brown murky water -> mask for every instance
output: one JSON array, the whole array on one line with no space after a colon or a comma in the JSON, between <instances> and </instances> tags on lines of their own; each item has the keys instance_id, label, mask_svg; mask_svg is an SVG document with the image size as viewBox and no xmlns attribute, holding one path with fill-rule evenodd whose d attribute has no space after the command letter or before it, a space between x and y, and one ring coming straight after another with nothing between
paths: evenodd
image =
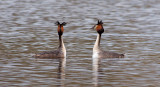
<instances>
[{"instance_id":1,"label":"brown murky water","mask_svg":"<svg viewBox=\"0 0 160 87\"><path fill-rule=\"evenodd\" d=\"M22 0L1 0L0 3L0 74L0 84L2 87L6 87L10 86L15 87L54 87L58 86L67 87L132 87L158 87L160 84L160 48L159 50L160 42L160 0L102 0L98 1L88 0ZM108 50L119 53L126 53L126 58L122 59L105 59L101 60L100 64L92 63L92 48L94 44L96 37L96 32L90 29L97 21L97 19L102 19L104 23L105 32L102 36L102 40L101 45L103 49ZM33 53L47 50L51 50L58 46L57 28L53 23L58 20L68 22L68 25L64 27L65 30L64 35L64 39L65 45L67 49L67 58L59 60L57 59L36 59L32 57Z\"/></svg>"}]
</instances>

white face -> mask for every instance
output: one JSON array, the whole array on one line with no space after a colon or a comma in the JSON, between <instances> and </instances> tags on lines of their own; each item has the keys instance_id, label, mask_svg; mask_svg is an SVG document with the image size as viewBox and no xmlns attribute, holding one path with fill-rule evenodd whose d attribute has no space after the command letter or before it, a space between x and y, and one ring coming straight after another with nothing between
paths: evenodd
<instances>
[{"instance_id":1,"label":"white face","mask_svg":"<svg viewBox=\"0 0 160 87\"><path fill-rule=\"evenodd\" d=\"M94 26L94 30L96 30L98 25L97 24Z\"/></svg>"}]
</instances>

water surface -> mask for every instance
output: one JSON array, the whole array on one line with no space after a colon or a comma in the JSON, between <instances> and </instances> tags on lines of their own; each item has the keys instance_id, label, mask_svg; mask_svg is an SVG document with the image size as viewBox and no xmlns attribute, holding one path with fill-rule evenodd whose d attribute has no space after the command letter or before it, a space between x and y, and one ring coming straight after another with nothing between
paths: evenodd
<instances>
[{"instance_id":1,"label":"water surface","mask_svg":"<svg viewBox=\"0 0 160 87\"><path fill-rule=\"evenodd\" d=\"M0 7L0 55L0 83L2 87L10 86L15 87L30 87L28 86L37 87L54 87L58 86L67 87L123 87L156 87L160 85L160 49L159 50L160 42L160 10L159 0L102 0L98 1L86 0L38 0L1 0ZM98 62L92 64L92 50L97 34L95 31L90 29L93 25L97 23L97 19L103 20L105 32L102 36L101 45L103 49L119 53L126 53L126 58L122 59L104 59ZM53 23L57 21L64 21L68 23L64 28L64 34L63 36L65 45L67 49L67 59L36 59L31 56L37 52L56 49L58 43L57 26Z\"/></svg>"}]
</instances>

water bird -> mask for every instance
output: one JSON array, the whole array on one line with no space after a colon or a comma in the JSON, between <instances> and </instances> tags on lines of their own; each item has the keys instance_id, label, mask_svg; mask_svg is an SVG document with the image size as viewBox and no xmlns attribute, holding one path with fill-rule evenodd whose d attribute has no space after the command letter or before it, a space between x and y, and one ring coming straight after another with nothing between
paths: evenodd
<instances>
[{"instance_id":1,"label":"water bird","mask_svg":"<svg viewBox=\"0 0 160 87\"><path fill-rule=\"evenodd\" d=\"M95 29L97 32L98 33L96 41L93 48L93 53L92 57L95 58L95 57L98 58L96 57L101 58L124 58L124 54L120 54L108 51L105 51L100 48L100 44L101 36L104 31L103 24L102 20L98 20L98 23L94 25L92 29Z\"/></svg>"},{"instance_id":2,"label":"water bird","mask_svg":"<svg viewBox=\"0 0 160 87\"><path fill-rule=\"evenodd\" d=\"M58 31L59 39L59 46L57 50L50 51L46 51L39 53L35 54L34 57L39 58L65 58L66 56L66 50L63 40L63 35L62 37L64 30L63 26L67 25L66 24L66 22L60 23L58 20L55 24L58 26L57 31Z\"/></svg>"}]
</instances>

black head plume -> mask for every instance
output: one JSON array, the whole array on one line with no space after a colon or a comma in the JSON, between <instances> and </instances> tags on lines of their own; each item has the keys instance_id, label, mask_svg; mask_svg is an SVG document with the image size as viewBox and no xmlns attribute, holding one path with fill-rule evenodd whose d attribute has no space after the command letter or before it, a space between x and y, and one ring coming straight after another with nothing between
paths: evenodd
<instances>
[{"instance_id":1,"label":"black head plume","mask_svg":"<svg viewBox=\"0 0 160 87\"><path fill-rule=\"evenodd\" d=\"M102 20L98 20L98 23L96 24L103 24Z\"/></svg>"},{"instance_id":2,"label":"black head plume","mask_svg":"<svg viewBox=\"0 0 160 87\"><path fill-rule=\"evenodd\" d=\"M61 25L65 26L67 23L65 22L64 21Z\"/></svg>"},{"instance_id":3,"label":"black head plume","mask_svg":"<svg viewBox=\"0 0 160 87\"><path fill-rule=\"evenodd\" d=\"M58 21L55 22L56 25L60 25L60 22Z\"/></svg>"},{"instance_id":4,"label":"black head plume","mask_svg":"<svg viewBox=\"0 0 160 87\"><path fill-rule=\"evenodd\" d=\"M61 23L58 21L54 23L57 25L62 25L64 26L68 23L65 22Z\"/></svg>"}]
</instances>

